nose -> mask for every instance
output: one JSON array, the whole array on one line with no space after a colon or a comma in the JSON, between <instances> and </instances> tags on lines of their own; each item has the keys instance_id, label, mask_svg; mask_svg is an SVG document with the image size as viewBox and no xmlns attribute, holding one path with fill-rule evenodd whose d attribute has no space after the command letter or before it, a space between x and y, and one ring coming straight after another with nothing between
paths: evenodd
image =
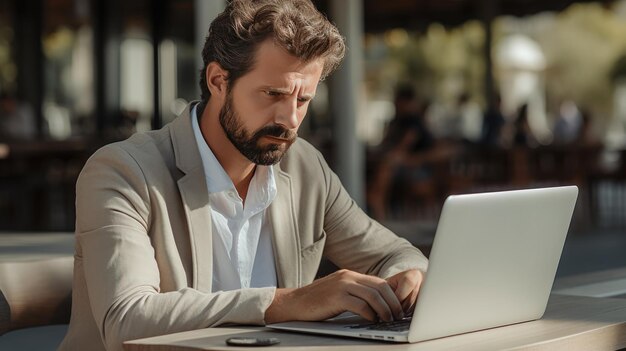
<instances>
[{"instance_id":1,"label":"nose","mask_svg":"<svg viewBox=\"0 0 626 351\"><path fill-rule=\"evenodd\" d=\"M275 123L284 127L291 130L295 129L299 126L298 103L297 97L289 98L285 99L281 102L277 112Z\"/></svg>"}]
</instances>

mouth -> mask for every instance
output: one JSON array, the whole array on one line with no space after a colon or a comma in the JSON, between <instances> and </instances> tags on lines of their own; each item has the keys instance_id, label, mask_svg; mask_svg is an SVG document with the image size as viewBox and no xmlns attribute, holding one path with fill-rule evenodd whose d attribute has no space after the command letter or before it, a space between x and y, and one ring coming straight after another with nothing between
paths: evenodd
<instances>
[{"instance_id":1,"label":"mouth","mask_svg":"<svg viewBox=\"0 0 626 351\"><path fill-rule=\"evenodd\" d=\"M283 138L271 136L266 135L262 137L270 140L271 141L279 143L289 143L292 141L289 139Z\"/></svg>"}]
</instances>

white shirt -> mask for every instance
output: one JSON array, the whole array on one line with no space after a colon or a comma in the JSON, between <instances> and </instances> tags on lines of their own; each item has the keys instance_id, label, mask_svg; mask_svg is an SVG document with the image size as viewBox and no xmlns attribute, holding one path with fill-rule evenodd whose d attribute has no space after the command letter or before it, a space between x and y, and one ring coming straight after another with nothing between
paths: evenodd
<instances>
[{"instance_id":1,"label":"white shirt","mask_svg":"<svg viewBox=\"0 0 626 351\"><path fill-rule=\"evenodd\" d=\"M233 183L205 141L200 130L195 105L191 112L192 126L202 161L208 189L212 220L213 272L212 292L246 288L276 286L277 282L271 238L271 224L268 220L266 210L275 197L277 191L272 167L257 165L249 186L245 206Z\"/></svg>"}]
</instances>

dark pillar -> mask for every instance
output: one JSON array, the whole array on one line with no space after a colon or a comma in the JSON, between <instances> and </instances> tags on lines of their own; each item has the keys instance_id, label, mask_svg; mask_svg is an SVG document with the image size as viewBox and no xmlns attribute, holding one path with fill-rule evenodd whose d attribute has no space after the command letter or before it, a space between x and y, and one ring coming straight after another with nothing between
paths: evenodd
<instances>
[{"instance_id":1,"label":"dark pillar","mask_svg":"<svg viewBox=\"0 0 626 351\"><path fill-rule=\"evenodd\" d=\"M101 137L105 136L105 131L114 125L119 115L120 98L119 94L120 88L120 37L121 29L118 0L94 0L93 12L94 30L94 62L96 109L96 134Z\"/></svg>"},{"instance_id":2,"label":"dark pillar","mask_svg":"<svg viewBox=\"0 0 626 351\"><path fill-rule=\"evenodd\" d=\"M153 87L153 108L154 112L152 120L152 129L157 129L161 128L163 123L162 121L160 97L161 97L160 90L160 57L159 52L160 48L160 44L163 38L163 30L161 29L165 24L165 0L151 0L152 20L153 67L154 84Z\"/></svg>"},{"instance_id":3,"label":"dark pillar","mask_svg":"<svg viewBox=\"0 0 626 351\"><path fill-rule=\"evenodd\" d=\"M42 105L44 89L43 68L44 60L42 48L43 12L43 5L42 0L23 0L15 2L16 8L15 26L16 61L18 65L17 88L18 98L26 102L31 105L35 116L37 136L40 140L44 135L44 122L42 109Z\"/></svg>"},{"instance_id":4,"label":"dark pillar","mask_svg":"<svg viewBox=\"0 0 626 351\"><path fill-rule=\"evenodd\" d=\"M499 12L499 0L481 0L479 6L481 7L479 10L481 22L485 29L485 42L484 49L485 67L484 88L485 98L489 108L495 108L495 93L493 73L492 46L493 36L492 25L494 20Z\"/></svg>"},{"instance_id":5,"label":"dark pillar","mask_svg":"<svg viewBox=\"0 0 626 351\"><path fill-rule=\"evenodd\" d=\"M345 36L348 49L344 60L339 68L332 76L330 82L330 95L333 123L334 128L333 133L335 156L333 166L347 191L360 206L365 207L365 169L364 162L365 150L357 135L357 124L360 100L360 93L363 82L363 4L362 0L331 1L331 18L336 24L341 34Z\"/></svg>"}]
</instances>

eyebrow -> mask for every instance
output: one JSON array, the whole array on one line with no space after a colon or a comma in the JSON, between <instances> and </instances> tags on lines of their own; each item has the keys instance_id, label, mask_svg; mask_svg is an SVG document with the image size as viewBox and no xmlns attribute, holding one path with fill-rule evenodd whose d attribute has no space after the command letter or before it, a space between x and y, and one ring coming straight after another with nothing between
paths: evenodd
<instances>
[{"instance_id":1,"label":"eyebrow","mask_svg":"<svg viewBox=\"0 0 626 351\"><path fill-rule=\"evenodd\" d=\"M261 88L262 90L271 92L278 93L286 95L290 95L291 93L290 89L278 88L269 86L265 86ZM314 98L316 94L303 94L298 97L300 98L305 98L310 100Z\"/></svg>"}]
</instances>

